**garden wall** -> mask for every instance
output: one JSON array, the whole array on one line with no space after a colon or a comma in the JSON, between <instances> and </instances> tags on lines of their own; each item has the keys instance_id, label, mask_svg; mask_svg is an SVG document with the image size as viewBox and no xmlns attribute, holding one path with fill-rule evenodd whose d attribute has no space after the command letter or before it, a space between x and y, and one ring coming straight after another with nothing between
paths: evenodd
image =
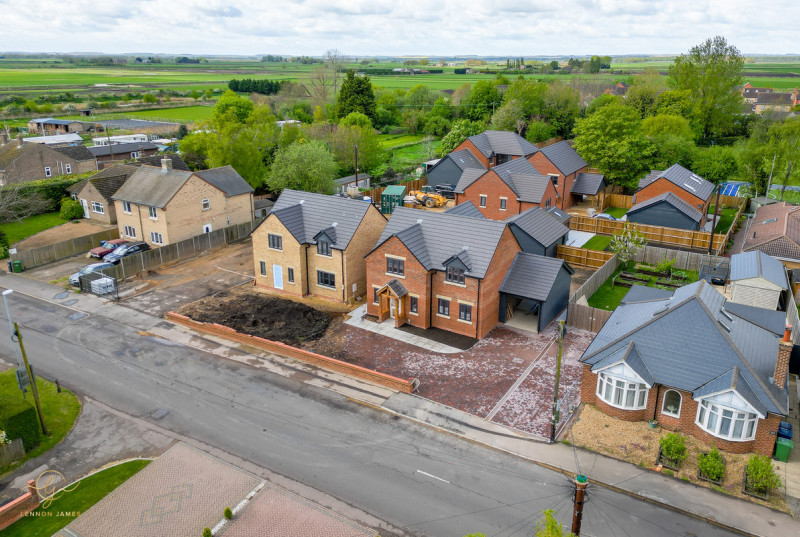
<instances>
[{"instance_id":1,"label":"garden wall","mask_svg":"<svg viewBox=\"0 0 800 537\"><path fill-rule=\"evenodd\" d=\"M27 482L27 492L16 499L0 507L0 531L1 531L12 524L38 507L39 503L39 496L36 488L35 481L31 480Z\"/></svg>"},{"instance_id":2,"label":"garden wall","mask_svg":"<svg viewBox=\"0 0 800 537\"><path fill-rule=\"evenodd\" d=\"M412 393L415 384L413 380L406 380L321 355L278 342L252 336L238 332L231 328L217 324L197 322L185 316L170 311L166 316L168 320L207 334L213 335L271 352L353 377L362 379L385 387L405 393Z\"/></svg>"}]
</instances>

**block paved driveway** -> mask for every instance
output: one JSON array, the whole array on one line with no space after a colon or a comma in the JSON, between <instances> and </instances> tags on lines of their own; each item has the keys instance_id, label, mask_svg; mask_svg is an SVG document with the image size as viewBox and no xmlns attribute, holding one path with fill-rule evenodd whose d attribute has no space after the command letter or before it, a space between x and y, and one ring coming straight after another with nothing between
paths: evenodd
<instances>
[{"instance_id":1,"label":"block paved driveway","mask_svg":"<svg viewBox=\"0 0 800 537\"><path fill-rule=\"evenodd\" d=\"M349 360L359 365L403 378L418 378L421 382L418 395L540 437L549 438L557 351L556 326L553 322L545 331L537 334L498 327L467 351L449 354L442 354L345 324L345 350ZM569 328L564 342L559 397L564 399L559 430L569 415L569 410L579 403L581 370L578 360L591 341L593 333Z\"/></svg>"}]
</instances>

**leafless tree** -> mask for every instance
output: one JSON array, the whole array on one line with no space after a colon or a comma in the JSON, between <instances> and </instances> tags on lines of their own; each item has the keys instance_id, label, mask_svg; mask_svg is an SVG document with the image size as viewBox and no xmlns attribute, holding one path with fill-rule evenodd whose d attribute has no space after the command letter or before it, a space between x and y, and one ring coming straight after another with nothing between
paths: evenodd
<instances>
[{"instance_id":1,"label":"leafless tree","mask_svg":"<svg viewBox=\"0 0 800 537\"><path fill-rule=\"evenodd\" d=\"M26 192L25 183L21 182L14 182L0 188L0 222L18 221L28 216L46 211L50 203L41 194Z\"/></svg>"},{"instance_id":2,"label":"leafless tree","mask_svg":"<svg viewBox=\"0 0 800 537\"><path fill-rule=\"evenodd\" d=\"M329 68L319 67L314 72L309 82L311 88L311 92L316 104L323 107L328 101L331 94L331 90L333 90L335 96L334 81L334 76Z\"/></svg>"},{"instance_id":3,"label":"leafless tree","mask_svg":"<svg viewBox=\"0 0 800 537\"><path fill-rule=\"evenodd\" d=\"M342 52L337 49L329 49L325 55L325 62L331 70L332 74L334 95L338 92L338 81L340 72L344 62L344 57Z\"/></svg>"}]
</instances>

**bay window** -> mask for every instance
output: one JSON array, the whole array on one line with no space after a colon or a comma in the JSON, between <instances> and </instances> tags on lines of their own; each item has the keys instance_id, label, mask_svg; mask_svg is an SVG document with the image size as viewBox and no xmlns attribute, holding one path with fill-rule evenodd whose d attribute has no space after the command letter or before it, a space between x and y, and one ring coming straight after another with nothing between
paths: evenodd
<instances>
[{"instance_id":1,"label":"bay window","mask_svg":"<svg viewBox=\"0 0 800 537\"><path fill-rule=\"evenodd\" d=\"M601 372L598 376L597 394L603 401L612 406L628 410L637 410L646 408L647 395L648 387L643 383L635 382L625 379L608 375Z\"/></svg>"},{"instance_id":2,"label":"bay window","mask_svg":"<svg viewBox=\"0 0 800 537\"><path fill-rule=\"evenodd\" d=\"M758 416L754 413L746 412L711 403L704 399L699 403L696 424L702 429L716 437L734 441L745 441L752 440L755 436Z\"/></svg>"}]
</instances>

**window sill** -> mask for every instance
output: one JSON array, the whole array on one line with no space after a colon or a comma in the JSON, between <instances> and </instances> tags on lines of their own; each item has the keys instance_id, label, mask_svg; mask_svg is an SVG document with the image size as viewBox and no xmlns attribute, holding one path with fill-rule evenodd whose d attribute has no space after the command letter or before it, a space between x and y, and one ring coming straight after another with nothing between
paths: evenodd
<instances>
[{"instance_id":1,"label":"window sill","mask_svg":"<svg viewBox=\"0 0 800 537\"><path fill-rule=\"evenodd\" d=\"M405 279L406 277L403 275L385 272L384 274L393 278Z\"/></svg>"},{"instance_id":2,"label":"window sill","mask_svg":"<svg viewBox=\"0 0 800 537\"><path fill-rule=\"evenodd\" d=\"M408 312L408 314L413 316L417 317L420 315L416 312Z\"/></svg>"},{"instance_id":3,"label":"window sill","mask_svg":"<svg viewBox=\"0 0 800 537\"><path fill-rule=\"evenodd\" d=\"M444 283L455 287L466 288L466 283L463 284L455 282L449 281L445 279L443 282Z\"/></svg>"},{"instance_id":4,"label":"window sill","mask_svg":"<svg viewBox=\"0 0 800 537\"><path fill-rule=\"evenodd\" d=\"M441 318L450 319L450 317L449 315L445 315L438 313L436 313L436 316Z\"/></svg>"},{"instance_id":5,"label":"window sill","mask_svg":"<svg viewBox=\"0 0 800 537\"><path fill-rule=\"evenodd\" d=\"M327 286L317 283L316 286L321 288L324 289L336 291L337 290L336 287Z\"/></svg>"},{"instance_id":6,"label":"window sill","mask_svg":"<svg viewBox=\"0 0 800 537\"><path fill-rule=\"evenodd\" d=\"M470 320L458 319L458 322L471 325L472 323L472 321Z\"/></svg>"},{"instance_id":7,"label":"window sill","mask_svg":"<svg viewBox=\"0 0 800 537\"><path fill-rule=\"evenodd\" d=\"M280 252L284 251L282 249L278 249L270 247L268 247L268 250L279 252Z\"/></svg>"}]
</instances>

